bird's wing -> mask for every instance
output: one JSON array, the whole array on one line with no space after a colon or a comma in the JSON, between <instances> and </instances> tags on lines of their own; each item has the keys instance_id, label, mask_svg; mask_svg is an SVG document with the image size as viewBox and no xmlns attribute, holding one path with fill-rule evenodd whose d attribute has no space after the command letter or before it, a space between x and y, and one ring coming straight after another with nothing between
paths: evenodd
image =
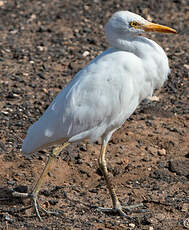
<instances>
[{"instance_id":1,"label":"bird's wing","mask_svg":"<svg viewBox=\"0 0 189 230\"><path fill-rule=\"evenodd\" d=\"M140 80L142 82L143 70L141 62L132 54L125 52L109 49L91 62L91 63L78 73L74 78L56 97L40 119L29 128L28 133L28 141L32 139L35 146L46 145L44 144L57 141L63 138L67 138L71 141L75 141L87 138L94 140L98 139L104 132L119 128L122 124L133 112L136 108L139 102L138 83L141 88ZM131 65L137 65L136 69Z\"/></svg>"},{"instance_id":2,"label":"bird's wing","mask_svg":"<svg viewBox=\"0 0 189 230\"><path fill-rule=\"evenodd\" d=\"M76 135L80 135L87 131L85 134L90 136L90 138L94 139L102 134L108 127L112 126L111 128L121 125L125 120L133 111L135 109L138 102L138 93L134 92L134 84L135 82L133 74L133 66L130 66L130 61L123 60L123 58L135 58L134 55L123 52L113 52L111 50L93 61L86 67L78 73L71 83L56 97L49 108L46 113L47 117L51 113L52 118L56 117L56 121L52 120L52 126L56 127L53 132L57 135L61 135L71 138ZM143 73L140 65L139 65L138 75ZM90 134L90 130L96 130L92 132ZM136 65L138 60L135 60ZM135 105L132 105L134 101Z\"/></svg>"}]
</instances>

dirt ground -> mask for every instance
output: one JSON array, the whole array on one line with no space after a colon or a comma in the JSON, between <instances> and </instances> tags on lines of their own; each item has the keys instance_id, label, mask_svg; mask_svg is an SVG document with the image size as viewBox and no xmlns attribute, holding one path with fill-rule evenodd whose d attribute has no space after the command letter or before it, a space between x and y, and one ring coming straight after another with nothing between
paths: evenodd
<instances>
[{"instance_id":1,"label":"dirt ground","mask_svg":"<svg viewBox=\"0 0 189 230\"><path fill-rule=\"evenodd\" d=\"M79 229L101 230L144 229L152 230L189 229L189 99L189 57L188 53L189 45L189 7L188 0L77 0L73 1L65 0L0 0L0 169L0 229L64 229L68 230ZM169 58L171 73L163 88L155 94L159 100L144 102L124 125L113 136L109 144L107 156L108 170L112 175L116 190L122 205L144 203L143 212L139 208L127 213L131 218L129 219L99 212L95 206L111 207L111 200L97 164L100 147L99 143L75 144L67 148L56 160L40 192L39 201L44 208L62 210L60 215L48 217L42 213L43 222L39 221L32 209L26 209L31 203L29 199L12 198L11 191L14 187L19 191L31 191L47 160L47 156L51 149L44 150L25 158L22 154L20 149L28 127L39 118L58 92L72 79L76 72L86 65L93 58L108 47L104 37L103 26L112 13L119 10L129 10L155 22L169 26L177 30L178 35L151 34L146 35L160 44L166 51Z\"/></svg>"}]
</instances>

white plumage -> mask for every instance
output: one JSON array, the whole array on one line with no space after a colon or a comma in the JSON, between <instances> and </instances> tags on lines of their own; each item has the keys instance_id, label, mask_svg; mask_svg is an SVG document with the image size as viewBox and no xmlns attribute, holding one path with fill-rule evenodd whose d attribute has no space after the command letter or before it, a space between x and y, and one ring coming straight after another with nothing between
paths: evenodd
<instances>
[{"instance_id":1,"label":"white plumage","mask_svg":"<svg viewBox=\"0 0 189 230\"><path fill-rule=\"evenodd\" d=\"M149 22L137 15L127 11L121 11L116 13L110 18L105 27L106 37L111 47L93 60L83 69L77 73L73 80L60 92L39 120L32 125L28 131L21 150L27 154L50 145L64 143L63 146L55 148L46 165L38 181L31 194L25 194L24 197L33 197L34 206L37 216L41 219L38 208L46 212L39 204L37 200L37 196L44 178L47 174L50 166L54 157L58 155L67 145L73 142L85 140L95 141L101 138L102 142L99 160L99 166L104 176L112 200L113 208L100 208L104 211L111 211L119 213L120 215L127 216L123 211L114 189L107 170L105 158L106 148L108 142L112 135L129 117L135 110L141 101L147 97L153 94L154 89L161 87L169 74L169 68L167 56L161 47L153 41L137 34L146 31L154 31L172 33L176 33L176 31L170 28ZM16 193L16 197L24 195Z\"/></svg>"},{"instance_id":2,"label":"white plumage","mask_svg":"<svg viewBox=\"0 0 189 230\"><path fill-rule=\"evenodd\" d=\"M166 55L162 48L155 42L142 36L138 36L138 33L144 31L144 27L139 28L135 28L129 24L134 21L143 26L151 23L136 14L126 11L121 11L114 14L105 26L106 37L111 47L93 60L83 69L77 73L73 80L60 92L40 119L31 126L28 131L22 147L22 152L29 153L53 143L54 144L66 139L70 142L80 141L84 139L88 139L94 141L102 137L108 141L114 131L119 128L134 111L140 102L147 97L152 95L154 89L161 87L166 79L169 72L168 60Z\"/></svg>"}]
</instances>

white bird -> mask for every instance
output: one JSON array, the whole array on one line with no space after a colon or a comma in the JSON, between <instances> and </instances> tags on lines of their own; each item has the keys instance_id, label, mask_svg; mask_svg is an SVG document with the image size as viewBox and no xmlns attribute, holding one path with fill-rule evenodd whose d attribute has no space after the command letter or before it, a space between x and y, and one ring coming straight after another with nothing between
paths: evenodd
<instances>
[{"instance_id":1,"label":"white bird","mask_svg":"<svg viewBox=\"0 0 189 230\"><path fill-rule=\"evenodd\" d=\"M112 135L130 116L135 110L141 101L149 96L152 96L154 90L160 88L166 79L170 71L168 63L168 59L163 49L155 42L145 37L138 35L144 32L156 31L163 33L177 33L174 29L164 26L152 23L137 15L128 11L120 11L113 14L105 26L105 32L107 40L111 48L108 49L91 61L86 67L79 71L70 83L59 93L39 120L32 125L28 130L27 135L23 142L22 151L28 154L51 145L58 144L64 145L54 149L43 172L32 193L25 195L33 198L35 210L37 212L37 216L41 219L38 209L40 206L37 200L37 196L43 180L48 171L53 158L59 154L61 150L71 143L86 140L93 142L101 138L102 142L99 160L99 165L104 177L112 199L113 209L104 208L104 211L112 211L120 214L126 216L116 195L107 170L105 158L106 147Z\"/></svg>"}]
</instances>

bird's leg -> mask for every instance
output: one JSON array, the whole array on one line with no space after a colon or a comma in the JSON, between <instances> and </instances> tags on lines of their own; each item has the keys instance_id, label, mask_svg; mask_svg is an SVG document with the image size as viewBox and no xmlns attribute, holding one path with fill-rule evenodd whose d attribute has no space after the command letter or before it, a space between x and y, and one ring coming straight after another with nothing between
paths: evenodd
<instances>
[{"instance_id":1,"label":"bird's leg","mask_svg":"<svg viewBox=\"0 0 189 230\"><path fill-rule=\"evenodd\" d=\"M37 215L40 220L42 220L39 213L38 207L47 214L54 214L57 212L54 212L48 211L41 207L37 200L37 196L41 187L43 181L49 171L50 167L51 166L53 161L59 154L62 150L70 144L69 142L65 142L64 145L56 147L53 151L51 155L50 155L47 163L41 175L32 192L32 196L35 210Z\"/></svg>"},{"instance_id":2,"label":"bird's leg","mask_svg":"<svg viewBox=\"0 0 189 230\"><path fill-rule=\"evenodd\" d=\"M123 210L124 209L130 211L133 209L140 207L143 207L143 205L142 203L134 205L127 205L122 208L122 207L115 192L114 187L111 180L110 176L108 173L105 157L106 149L106 145L104 145L102 144L100 153L99 162L99 166L105 179L106 183L108 189L112 200L113 208L108 208L98 207L98 210L106 212L110 212L117 213L121 216L123 216L127 218L127 219L131 219L131 217L127 216ZM141 209L141 212L145 212L145 210L143 209Z\"/></svg>"},{"instance_id":3,"label":"bird's leg","mask_svg":"<svg viewBox=\"0 0 189 230\"><path fill-rule=\"evenodd\" d=\"M42 173L33 190L31 195L33 199L34 207L36 213L39 219L42 220L40 215L39 212L38 207L43 211L47 213L48 214L52 214L55 212L50 212L45 210L45 209L40 206L37 200L37 197L43 181L49 171L50 167L51 166L53 161L59 154L62 150L70 144L69 142L65 142L64 145L56 147L53 151L51 155L50 155L47 163Z\"/></svg>"},{"instance_id":4,"label":"bird's leg","mask_svg":"<svg viewBox=\"0 0 189 230\"><path fill-rule=\"evenodd\" d=\"M37 199L38 194L41 187L43 181L47 174L54 159L56 155L54 155L54 151L53 150L53 154L49 156L48 161L44 169L43 170L42 174L41 174L39 179L36 184L31 194L31 196L33 200L34 209L39 219L42 220L38 209L39 207L42 210L44 210L40 205Z\"/></svg>"},{"instance_id":5,"label":"bird's leg","mask_svg":"<svg viewBox=\"0 0 189 230\"><path fill-rule=\"evenodd\" d=\"M106 146L108 145L102 144L100 153L99 162L99 166L105 179L106 183L108 189L112 200L113 208L101 208L103 207L98 208L99 210L107 212L111 212L118 213L122 216L124 216L128 217L123 211L120 203L114 189L110 176L109 176L106 164L105 156L106 150Z\"/></svg>"}]
</instances>

